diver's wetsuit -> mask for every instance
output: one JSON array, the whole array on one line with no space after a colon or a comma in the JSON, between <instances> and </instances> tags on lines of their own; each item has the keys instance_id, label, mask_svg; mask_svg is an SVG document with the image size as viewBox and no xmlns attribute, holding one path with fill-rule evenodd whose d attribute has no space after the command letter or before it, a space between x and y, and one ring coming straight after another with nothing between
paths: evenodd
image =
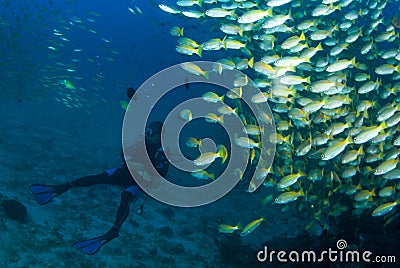
<instances>
[{"instance_id":1,"label":"diver's wetsuit","mask_svg":"<svg viewBox=\"0 0 400 268\"><path fill-rule=\"evenodd\" d=\"M120 203L114 224L114 227L120 228L129 213L130 204L139 193L141 190L131 175L122 154L122 158L124 162L123 166L119 168L110 169L96 175L91 175L79 178L70 182L71 186L76 187L86 187L99 184L104 184L121 186L126 189L121 194L121 199ZM162 149L156 146L147 146L148 155L152 163L161 176L165 177L168 171L169 163Z\"/></svg>"}]
</instances>

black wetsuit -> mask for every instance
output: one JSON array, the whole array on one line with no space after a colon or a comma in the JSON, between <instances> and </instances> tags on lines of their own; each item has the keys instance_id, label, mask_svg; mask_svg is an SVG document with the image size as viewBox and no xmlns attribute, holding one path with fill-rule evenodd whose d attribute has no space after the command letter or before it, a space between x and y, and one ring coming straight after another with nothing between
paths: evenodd
<instances>
[{"instance_id":1,"label":"black wetsuit","mask_svg":"<svg viewBox=\"0 0 400 268\"><path fill-rule=\"evenodd\" d=\"M110 169L96 175L85 176L71 182L71 186L76 187L86 187L99 184L104 184L122 186L125 190L121 194L121 199L120 203L114 224L114 227L120 228L129 213L130 204L133 200L141 191L141 190L131 175L125 162L123 155L122 157L124 164L119 168ZM147 152L152 163L161 176L165 177L168 171L169 163L161 147L147 146Z\"/></svg>"},{"instance_id":2,"label":"black wetsuit","mask_svg":"<svg viewBox=\"0 0 400 268\"><path fill-rule=\"evenodd\" d=\"M124 160L124 163L122 167L118 168L109 169L99 174L86 176L73 181L72 184L75 187L86 187L98 184L103 184L116 185L120 186L124 188L131 186L137 185L130 173ZM164 153L161 148L156 148L152 150L149 148L148 153L151 161L154 166L161 176L165 177L168 171L169 165ZM122 154L123 161L124 159Z\"/></svg>"}]
</instances>

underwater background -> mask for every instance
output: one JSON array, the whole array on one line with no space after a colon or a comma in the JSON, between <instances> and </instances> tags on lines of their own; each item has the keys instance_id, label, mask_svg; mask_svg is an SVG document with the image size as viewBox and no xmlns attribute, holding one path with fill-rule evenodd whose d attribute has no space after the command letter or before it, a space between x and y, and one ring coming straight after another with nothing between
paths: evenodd
<instances>
[{"instance_id":1,"label":"underwater background","mask_svg":"<svg viewBox=\"0 0 400 268\"><path fill-rule=\"evenodd\" d=\"M119 203L121 188L103 185L72 189L45 206L38 206L29 190L31 183L58 184L121 165L121 129L125 111L120 103L126 101L125 90L130 87L138 88L145 80L164 68L187 61L198 60L216 61L227 57L245 57L242 52L229 50L203 51L202 57L183 55L176 51L178 37L170 34L173 26L184 28L184 35L203 42L218 37L223 37L211 21L199 21L180 15L169 14L160 9L159 4L176 5L176 1L167 0L159 1L96 1L8 0L0 2L0 123L0 204L0 267L284 267L368 267L366 263L339 263L301 264L263 263L257 260L257 253L266 246L272 250L313 250L317 252L336 247L336 241L346 239L349 249L362 251L369 250L375 255L388 255L399 257L400 222L395 207L392 212L393 220L386 226L384 217L371 217L372 208L365 213L352 214L352 201L340 204L347 209L314 228L309 227L316 216L294 204L283 206L265 198L278 195L272 187L263 187L252 193L248 192L248 181L243 180L227 195L213 203L195 208L182 208L166 205L151 198L147 198L142 215L134 213L145 197L140 198L131 207L131 211L118 236L94 256L86 256L70 246L83 237L95 237L107 231L112 225ZM209 86L189 85L189 89L181 86L158 105L152 119L164 119L167 113L180 102L213 91L220 95L224 92ZM265 218L261 225L246 236L239 232L225 233L218 230L221 224L244 226L261 217ZM220 129L214 125L208 129L199 126L183 131L182 146L186 137L211 135L218 138ZM171 167L167 179L193 185L199 183L190 175ZM399 15L399 1L391 1L381 12L387 27L394 16ZM395 29L396 41L381 45L380 50L399 48L399 29ZM197 151L185 148L184 152L193 159L198 155ZM367 63L376 66L385 62L377 58ZM211 170L217 176L221 166L219 161ZM249 67L246 72L253 80L258 76ZM386 104L387 100L380 100L377 110ZM397 191L388 201L396 202ZM389 263L378 266L385 267L397 267ZM356 1L368 5L374 1ZM317 199L324 200L326 196L320 195ZM393 95L397 103L397 90ZM218 5L229 2L221 0ZM312 1L317 5L322 1ZM260 5L268 1L259 1Z\"/></svg>"}]
</instances>

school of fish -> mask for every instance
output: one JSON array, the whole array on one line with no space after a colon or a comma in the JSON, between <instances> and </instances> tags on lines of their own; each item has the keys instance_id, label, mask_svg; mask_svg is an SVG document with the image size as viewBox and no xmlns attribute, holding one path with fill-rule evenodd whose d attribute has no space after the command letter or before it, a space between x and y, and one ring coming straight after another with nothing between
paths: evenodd
<instances>
[{"instance_id":1,"label":"school of fish","mask_svg":"<svg viewBox=\"0 0 400 268\"><path fill-rule=\"evenodd\" d=\"M72 8L64 9L59 2L51 0L43 1L13 1L5 0L0 3L0 36L5 42L1 49L2 61L2 73L0 77L1 84L5 85L0 89L0 95L15 98L19 103L26 99L35 99L42 100L49 96L67 107L89 112L92 107L109 102L103 93L108 89L112 88L117 90L124 91L126 86L126 79L109 79L107 69L116 67L120 62L121 58L119 49L115 48L112 35L106 34L98 24L104 18L103 14L94 7L83 10L78 14L71 6L80 5L78 0L68 0L64 3ZM143 10L132 0L126 8L126 13L131 17L143 16ZM81 39L82 35L88 39ZM135 75L130 73L131 78Z\"/></svg>"},{"instance_id":2,"label":"school of fish","mask_svg":"<svg viewBox=\"0 0 400 268\"><path fill-rule=\"evenodd\" d=\"M262 131L242 108L240 102L231 102L240 98L251 80L262 90L262 94L254 95L250 101L257 103L268 102L273 112L277 134L268 140L276 144L276 154L272 168L261 169L258 175L264 178L264 186L271 189L271 194L262 200L263 204L275 201L284 211L292 206L313 216L307 229L316 222L327 229L328 217L336 217L346 212L355 215L369 214L375 217L384 217L385 226L397 218L400 214L395 208L400 202L400 124L400 46L399 29L394 26L392 18L384 16L388 1L366 0L268 0L264 1L230 0L180 0L174 4L159 4L160 9L174 16L186 17L211 26L216 36L206 40L197 40L189 37L184 27L174 26L170 33L178 38L176 48L177 53L204 59L216 51L225 51L226 57L217 60L213 70L203 70L194 64L186 63L181 67L192 74L207 77L210 72L222 73L226 70L236 69L246 73L245 77L238 77L227 92L222 97L211 91L203 95L203 100L222 104L218 114L207 115L211 123L223 123L223 116L238 116L246 122L244 133L238 133L234 143L251 150L250 160L252 164L258 163L261 145ZM221 224L217 230L224 233L240 232L246 236L269 217L267 213L242 228L240 223L236 225ZM192 136L186 143L192 147L201 146L201 140ZM214 179L213 175L203 171L201 178ZM227 153L211 152L214 159ZM190 110L186 110L182 119L188 121ZM268 121L260 110L257 119ZM243 176L244 170L237 170L238 176Z\"/></svg>"}]
</instances>

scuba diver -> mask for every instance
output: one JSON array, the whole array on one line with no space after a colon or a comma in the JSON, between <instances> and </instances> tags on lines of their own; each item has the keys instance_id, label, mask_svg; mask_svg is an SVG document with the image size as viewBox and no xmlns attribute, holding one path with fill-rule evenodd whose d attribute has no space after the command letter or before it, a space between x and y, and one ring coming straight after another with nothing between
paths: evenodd
<instances>
[{"instance_id":1,"label":"scuba diver","mask_svg":"<svg viewBox=\"0 0 400 268\"><path fill-rule=\"evenodd\" d=\"M42 205L46 204L56 197L73 187L86 187L99 184L117 185L124 188L121 194L120 204L116 216L114 223L110 230L103 235L90 239L77 242L72 246L87 254L92 255L99 251L102 246L119 236L119 231L123 223L128 216L131 203L139 194L142 191L133 178L128 169L123 153L122 154L123 163L122 167L109 169L99 174L82 177L63 184L55 185L34 184L30 186L31 192L35 194L35 199L38 204ZM154 121L146 128L145 137L146 148L150 159L153 165L160 175L165 177L168 171L169 165L161 146L161 132L163 123L158 121ZM127 95L130 99L134 96L135 92L134 88L128 88ZM136 213L140 214L143 207L144 201L142 205Z\"/></svg>"}]
</instances>

